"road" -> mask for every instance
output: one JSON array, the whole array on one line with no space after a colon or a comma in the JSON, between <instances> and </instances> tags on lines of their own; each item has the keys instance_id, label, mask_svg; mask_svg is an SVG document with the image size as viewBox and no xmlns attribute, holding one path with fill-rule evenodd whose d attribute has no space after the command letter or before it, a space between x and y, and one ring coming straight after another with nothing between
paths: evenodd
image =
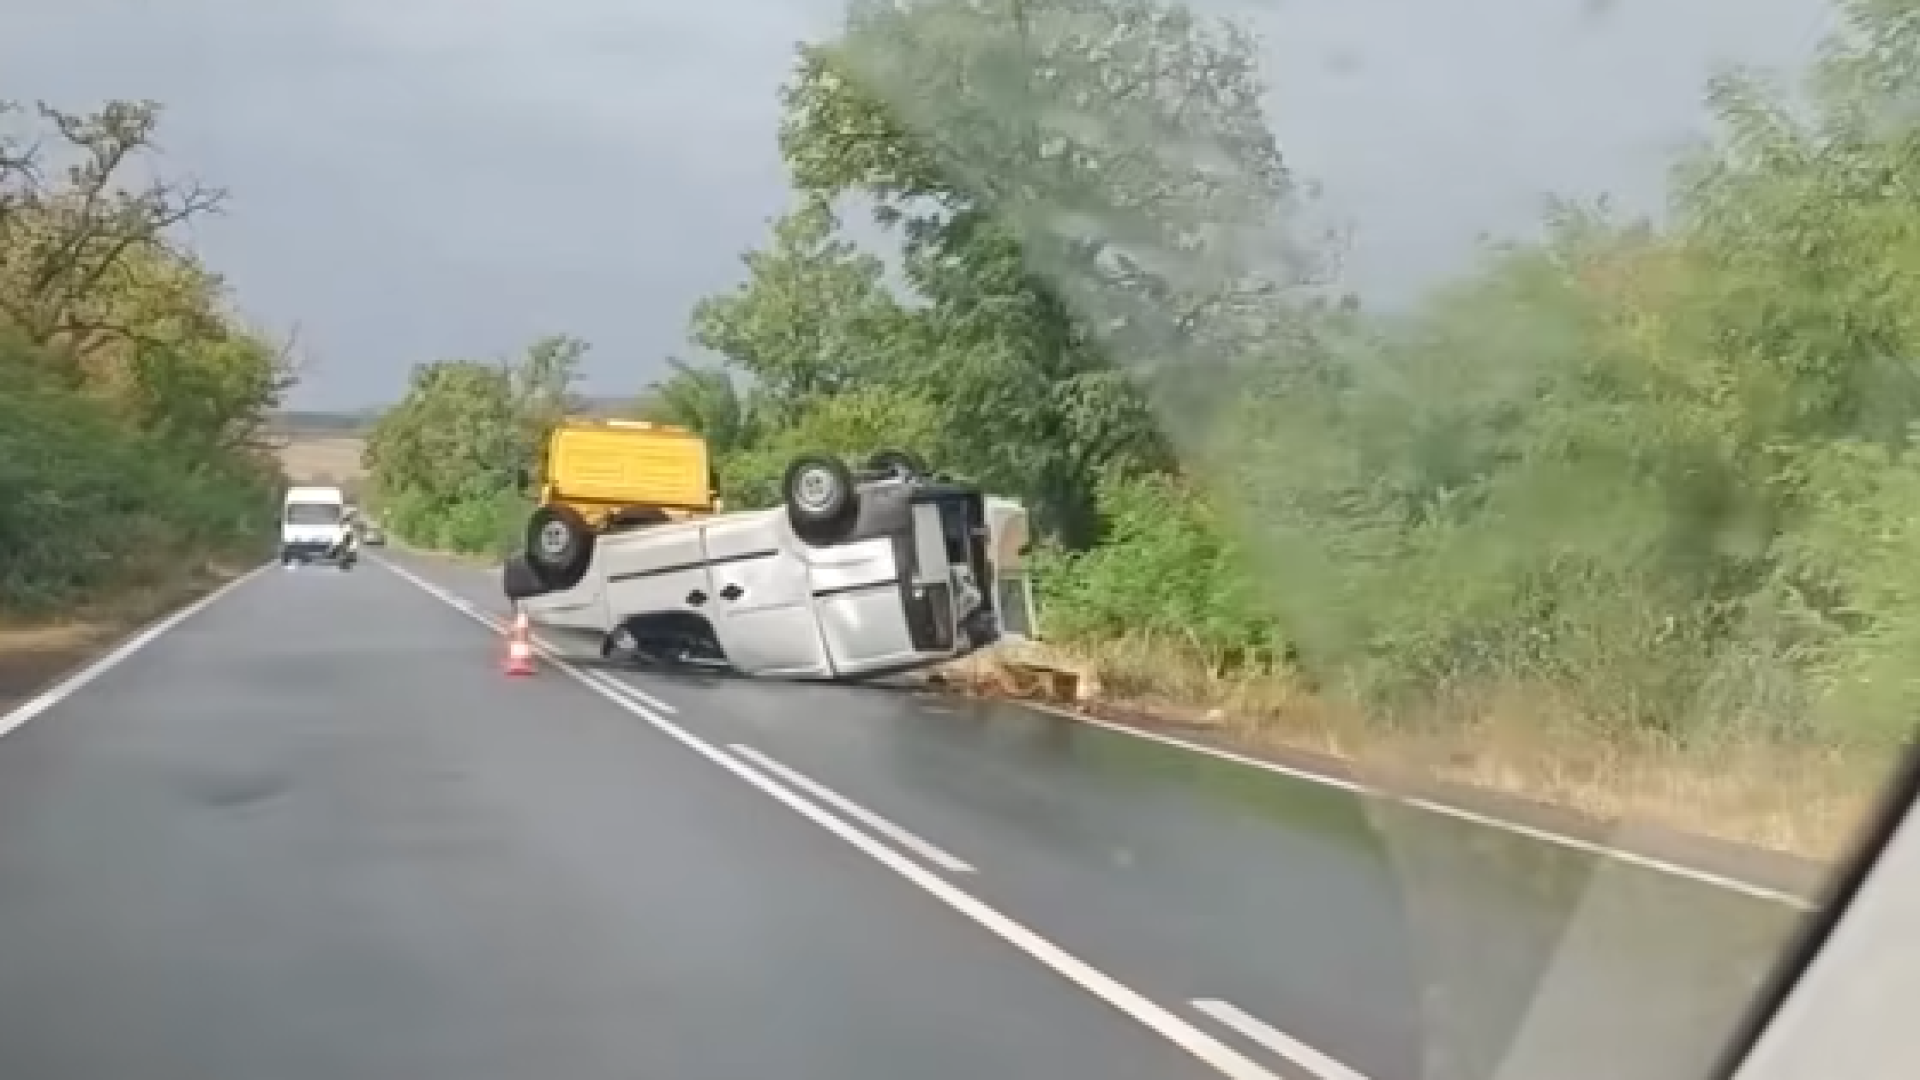
<instances>
[{"instance_id":1,"label":"road","mask_svg":"<svg viewBox=\"0 0 1920 1080\"><path fill-rule=\"evenodd\" d=\"M1303 1078L1697 1078L1801 913L1791 907L1645 867L1038 713L882 691L650 674L548 660L532 680L500 675L492 579L472 570L392 554L352 572L268 570L235 587L0 737L0 1074L12 1080L472 1080L795 1077L827 1080Z\"/></svg>"}]
</instances>

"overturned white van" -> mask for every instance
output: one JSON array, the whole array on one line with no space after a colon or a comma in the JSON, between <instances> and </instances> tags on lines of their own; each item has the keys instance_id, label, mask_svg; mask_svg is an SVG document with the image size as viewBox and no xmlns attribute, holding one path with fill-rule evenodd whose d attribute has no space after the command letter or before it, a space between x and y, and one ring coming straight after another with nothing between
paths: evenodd
<instances>
[{"instance_id":1,"label":"overturned white van","mask_svg":"<svg viewBox=\"0 0 1920 1080\"><path fill-rule=\"evenodd\" d=\"M813 454L796 459L785 473L783 506L647 524L599 534L565 506L542 507L529 522L526 550L506 561L504 589L537 626L599 634L604 654L622 650L659 662L722 664L747 675L813 679L865 679L953 660L1008 635L1035 637L1034 604L1023 558L1028 540L1028 514L1018 502L986 495L976 487L929 475L909 454L878 455L858 474L837 458Z\"/></svg>"}]
</instances>

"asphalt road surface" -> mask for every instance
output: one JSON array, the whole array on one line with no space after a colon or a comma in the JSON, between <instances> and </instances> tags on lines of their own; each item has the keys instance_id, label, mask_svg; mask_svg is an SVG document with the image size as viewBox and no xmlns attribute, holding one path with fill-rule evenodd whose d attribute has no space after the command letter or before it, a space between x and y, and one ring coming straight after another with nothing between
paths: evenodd
<instances>
[{"instance_id":1,"label":"asphalt road surface","mask_svg":"<svg viewBox=\"0 0 1920 1080\"><path fill-rule=\"evenodd\" d=\"M1542 840L1038 713L881 691L652 674L544 659L534 679L502 676L493 580L473 570L387 555L348 574L323 568L258 573L31 715L0 721L0 934L0 1076L10 1080L789 1080L1315 1078L1321 1080L1698 1078L1800 916L1795 907Z\"/></svg>"}]
</instances>

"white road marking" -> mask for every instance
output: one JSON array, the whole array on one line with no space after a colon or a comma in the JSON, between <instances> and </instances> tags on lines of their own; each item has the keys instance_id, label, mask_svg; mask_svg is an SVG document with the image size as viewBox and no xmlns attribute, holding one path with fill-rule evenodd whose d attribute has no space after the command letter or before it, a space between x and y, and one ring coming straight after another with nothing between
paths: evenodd
<instances>
[{"instance_id":1,"label":"white road marking","mask_svg":"<svg viewBox=\"0 0 1920 1080\"><path fill-rule=\"evenodd\" d=\"M678 710L671 705L649 694L637 687L620 680L613 680L607 676L623 693L649 708L667 715L677 714Z\"/></svg>"},{"instance_id":2,"label":"white road marking","mask_svg":"<svg viewBox=\"0 0 1920 1080\"><path fill-rule=\"evenodd\" d=\"M1214 999L1197 999L1192 1002L1194 1008L1311 1074L1319 1080L1369 1080L1365 1075L1276 1030L1225 1001Z\"/></svg>"},{"instance_id":3,"label":"white road marking","mask_svg":"<svg viewBox=\"0 0 1920 1080\"><path fill-rule=\"evenodd\" d=\"M4 736L52 707L181 623L264 572L272 564L263 564L138 631L109 652L14 709L0 718L0 736Z\"/></svg>"},{"instance_id":4,"label":"white road marking","mask_svg":"<svg viewBox=\"0 0 1920 1080\"><path fill-rule=\"evenodd\" d=\"M384 559L369 558L369 561L390 571L472 618L483 622L495 629L504 632L507 626L507 617L494 615L483 610L468 600ZM672 715L678 712L676 707L638 688L622 683L623 687L649 707L665 714ZM537 634L532 634L530 640L540 654L553 662L566 662L565 654L561 649Z\"/></svg>"},{"instance_id":5,"label":"white road marking","mask_svg":"<svg viewBox=\"0 0 1920 1080\"><path fill-rule=\"evenodd\" d=\"M840 839L941 902L1232 1080L1280 1080L1277 1076L1227 1044L1148 999L876 839L624 693L626 686L600 672L579 668L556 657L554 667L612 703L647 722L658 731L729 772ZM383 563L386 568L482 624L498 630L500 622L396 565Z\"/></svg>"},{"instance_id":6,"label":"white road marking","mask_svg":"<svg viewBox=\"0 0 1920 1080\"><path fill-rule=\"evenodd\" d=\"M739 756L865 825L872 831L890 839L898 846L917 854L924 860L953 873L973 873L974 867L877 813L866 808L753 748L738 743L729 745L729 749Z\"/></svg>"},{"instance_id":7,"label":"white road marking","mask_svg":"<svg viewBox=\"0 0 1920 1080\"><path fill-rule=\"evenodd\" d=\"M1343 778L1267 761L1245 754L1123 724L1081 715L1060 708L1023 703L1030 707L1066 716L1099 728L1326 787L1393 802L1429 813L1516 835L1636 867L1803 910L1813 910L1819 905L1808 897L1737 878L1471 810L1427 798L1406 796Z\"/></svg>"}]
</instances>

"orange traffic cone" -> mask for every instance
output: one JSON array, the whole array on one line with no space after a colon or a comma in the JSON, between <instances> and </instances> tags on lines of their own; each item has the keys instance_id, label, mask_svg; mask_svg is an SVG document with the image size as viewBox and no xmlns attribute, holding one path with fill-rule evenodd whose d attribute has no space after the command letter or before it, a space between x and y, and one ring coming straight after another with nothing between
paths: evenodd
<instances>
[{"instance_id":1,"label":"orange traffic cone","mask_svg":"<svg viewBox=\"0 0 1920 1080\"><path fill-rule=\"evenodd\" d=\"M536 672L530 639L528 618L523 612L516 612L509 626L506 655L503 671L508 676L531 676Z\"/></svg>"}]
</instances>

